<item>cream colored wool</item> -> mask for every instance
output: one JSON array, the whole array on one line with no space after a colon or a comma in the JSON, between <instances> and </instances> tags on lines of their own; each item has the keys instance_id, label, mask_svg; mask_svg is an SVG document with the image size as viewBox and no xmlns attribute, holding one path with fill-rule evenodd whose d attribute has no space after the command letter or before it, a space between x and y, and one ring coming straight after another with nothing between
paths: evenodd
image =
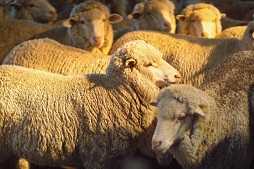
<instances>
[{"instance_id":1,"label":"cream colored wool","mask_svg":"<svg viewBox=\"0 0 254 169\"><path fill-rule=\"evenodd\" d=\"M47 31L54 28L55 26L45 24L41 24L30 21L13 19L6 16L2 10L1 9L0 22L0 63L8 52L15 46L24 41L28 40L32 38L37 34L39 34Z\"/></svg>"},{"instance_id":2,"label":"cream colored wool","mask_svg":"<svg viewBox=\"0 0 254 169\"><path fill-rule=\"evenodd\" d=\"M239 52L229 57L218 67L211 72L210 76L206 80L204 84L199 87L205 91L198 91L203 94L197 94L195 87L185 86L186 87L181 86L169 87L175 98L181 100L190 107L189 112L181 112L183 113L192 113L196 107L200 107L203 112L205 117L196 118L196 122L192 122L191 131L186 132L182 141L177 146L173 146L170 152L184 169L195 169L199 168L214 169L237 169L250 168L254 153L252 151L254 146L253 133L253 96L254 92L253 88L254 74L253 63L254 65L254 55L253 51L246 51L242 52ZM163 94L162 92L159 98L159 101L168 99L169 93L164 92L169 89L165 89ZM164 105L172 109L172 105ZM189 114L190 116L186 117L185 120L192 115ZM163 111L168 109L159 109ZM160 112L166 114L166 111ZM155 134L164 134L158 132ZM184 117L181 122L184 122ZM210 95L205 97L204 95ZM211 95L213 98L211 101Z\"/></svg>"},{"instance_id":3,"label":"cream colored wool","mask_svg":"<svg viewBox=\"0 0 254 169\"><path fill-rule=\"evenodd\" d=\"M22 66L51 72L56 73L67 75L85 73L105 73L107 67L109 62L109 57L101 53L98 49L94 49L92 53L87 51L76 48L69 46L63 45L53 40L49 39L40 39L36 40L32 40L24 42L12 49L10 53L6 57L3 62L3 64L10 64Z\"/></svg>"},{"instance_id":4,"label":"cream colored wool","mask_svg":"<svg viewBox=\"0 0 254 169\"><path fill-rule=\"evenodd\" d=\"M230 55L238 51L244 50L253 49L253 45L254 41L252 35L251 36L254 26L254 22L250 22L244 36L242 40L234 39L209 39L199 38L181 35L170 35L157 32L145 31L139 31L128 33L123 36L118 40L114 44L112 48L111 52L113 52L119 47L127 42L140 39L156 47L163 53L163 57L166 61L177 69L182 74L184 83L193 84L194 86L198 86L204 82L204 80L211 68L218 66L226 58Z\"/></svg>"},{"instance_id":5,"label":"cream colored wool","mask_svg":"<svg viewBox=\"0 0 254 169\"><path fill-rule=\"evenodd\" d=\"M159 91L159 87L156 84L160 74L159 72L163 72L163 77L164 82L176 82L179 72L161 59L161 54L158 50L142 41L136 41L126 44L112 55L106 74L95 74L72 76L65 76L46 72L38 70L15 66L8 66L4 65L0 67L0 125L1 129L0 150L1 161L13 154L25 158L34 163L40 165L56 166L73 165L90 169L100 169L104 167L106 161L113 157L129 151L135 150L136 139L147 129L152 122L154 115L153 108L148 104L154 100ZM159 70L154 72L149 70Z\"/></svg>"},{"instance_id":6,"label":"cream colored wool","mask_svg":"<svg viewBox=\"0 0 254 169\"><path fill-rule=\"evenodd\" d=\"M234 26L236 27L231 27L224 30L219 34L218 34L216 38L233 38L242 39L246 30L247 26Z\"/></svg>"}]
</instances>

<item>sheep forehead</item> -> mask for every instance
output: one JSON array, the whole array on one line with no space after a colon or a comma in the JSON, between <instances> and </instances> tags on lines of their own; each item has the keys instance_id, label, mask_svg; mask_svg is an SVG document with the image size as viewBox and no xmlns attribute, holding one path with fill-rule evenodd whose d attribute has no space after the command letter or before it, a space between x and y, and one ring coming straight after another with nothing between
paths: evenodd
<instances>
[{"instance_id":1,"label":"sheep forehead","mask_svg":"<svg viewBox=\"0 0 254 169\"><path fill-rule=\"evenodd\" d=\"M108 8L102 4L98 2L94 1L88 1L81 3L73 8L71 12L70 16L74 16L81 13L85 13L89 11L92 11L96 13L96 12L100 11L100 13L105 13L103 14L107 16L111 15L108 13L110 13Z\"/></svg>"},{"instance_id":2,"label":"sheep forehead","mask_svg":"<svg viewBox=\"0 0 254 169\"><path fill-rule=\"evenodd\" d=\"M132 41L125 44L118 50L118 52L121 58L131 58L138 59L136 60L143 62L141 61L146 62L147 60L156 62L156 61L160 60L157 58L161 58L162 60L162 53L157 49L151 45L144 42L145 41L139 40L134 40L136 41Z\"/></svg>"},{"instance_id":3,"label":"sheep forehead","mask_svg":"<svg viewBox=\"0 0 254 169\"><path fill-rule=\"evenodd\" d=\"M165 11L165 10L169 12L173 13L175 8L173 3L172 2L167 0L163 0L159 1L158 0L156 1L148 1L145 5L145 11Z\"/></svg>"},{"instance_id":4,"label":"sheep forehead","mask_svg":"<svg viewBox=\"0 0 254 169\"><path fill-rule=\"evenodd\" d=\"M107 18L107 15L106 17L105 13L98 9L92 9L94 10L83 12L84 13L79 13L79 18L83 18L89 20L102 20Z\"/></svg>"}]
</instances>

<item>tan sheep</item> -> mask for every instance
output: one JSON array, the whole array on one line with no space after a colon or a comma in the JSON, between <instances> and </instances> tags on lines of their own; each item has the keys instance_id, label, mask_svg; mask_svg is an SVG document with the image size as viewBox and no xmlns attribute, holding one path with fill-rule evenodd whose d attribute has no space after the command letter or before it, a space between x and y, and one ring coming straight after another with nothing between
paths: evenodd
<instances>
[{"instance_id":1,"label":"tan sheep","mask_svg":"<svg viewBox=\"0 0 254 169\"><path fill-rule=\"evenodd\" d=\"M104 168L105 162L112 158L131 150L138 149L135 145L136 141L152 122L154 118L153 106L149 104L154 100L160 89L168 84L177 82L179 73L162 59L161 54L158 50L142 41L135 41L126 44L112 55L106 74L95 74L71 76L65 76L33 69L15 66L8 66L4 65L0 67L0 94L1 112L0 114L1 134L5 139L0 139L0 150L1 162L13 154L25 158L34 163L40 165L56 166L71 165L88 169L99 169Z\"/></svg>"},{"instance_id":2,"label":"tan sheep","mask_svg":"<svg viewBox=\"0 0 254 169\"><path fill-rule=\"evenodd\" d=\"M55 8L47 1L49 0L2 0L5 6L7 15L8 15L17 19L24 19L33 20L37 22L43 23L47 23L56 21L57 17L57 13Z\"/></svg>"},{"instance_id":3,"label":"tan sheep","mask_svg":"<svg viewBox=\"0 0 254 169\"><path fill-rule=\"evenodd\" d=\"M202 3L196 3L198 4L193 4L189 5L184 9L182 10L181 14L177 15L176 17L178 21L177 28L177 33L182 34L208 38L215 38L217 34L221 33L222 29L221 23L221 19L223 15L216 7L210 4Z\"/></svg>"},{"instance_id":4,"label":"tan sheep","mask_svg":"<svg viewBox=\"0 0 254 169\"><path fill-rule=\"evenodd\" d=\"M250 168L253 157L253 122L253 96L254 92L253 88L254 74L253 63L254 65L254 55L253 51L245 51L230 56L227 60L214 70L201 88L205 91L202 91L191 86L181 85L176 85L163 90L160 94L158 100L158 106L159 114L157 117L158 122L156 128L153 138L153 149L157 152L159 159L168 150L176 159L183 169L195 169L199 168L214 169L237 169Z\"/></svg>"},{"instance_id":5,"label":"tan sheep","mask_svg":"<svg viewBox=\"0 0 254 169\"><path fill-rule=\"evenodd\" d=\"M109 9L103 4L94 0L88 0L74 7L71 12L69 19L64 22L64 26L69 28L62 27L37 36L37 38L41 38L46 37L57 40L61 43L83 49L91 51L95 48L99 49L105 54L107 54L111 48L113 41L113 32L111 23L114 23L119 21L123 18L116 14L110 14Z\"/></svg>"},{"instance_id":6,"label":"tan sheep","mask_svg":"<svg viewBox=\"0 0 254 169\"><path fill-rule=\"evenodd\" d=\"M175 14L174 16L175 7L173 3L169 0L148 0L150 1L141 2L135 5L135 6L131 14L128 15L128 18L121 23L114 26L115 34L116 39L125 33L130 31L137 30L154 30L172 33L175 33L176 27Z\"/></svg>"},{"instance_id":7,"label":"tan sheep","mask_svg":"<svg viewBox=\"0 0 254 169\"><path fill-rule=\"evenodd\" d=\"M218 38L233 38L242 39L246 30L247 26L238 26L234 27L228 28L224 30L219 34L215 37Z\"/></svg>"},{"instance_id":8,"label":"tan sheep","mask_svg":"<svg viewBox=\"0 0 254 169\"><path fill-rule=\"evenodd\" d=\"M242 40L234 39L209 39L193 37L181 35L170 35L157 32L145 31L139 31L128 33L123 36L117 41L114 44L112 48L112 52L125 43L134 40L143 40L152 45L156 47L163 53L163 57L166 61L177 69L183 76L184 83L194 84L192 85L197 86L203 83L205 77L212 67L215 67L221 63L228 56L233 53L238 51L243 50L253 49L254 43L253 35L254 26L254 22L250 22L244 36Z\"/></svg>"},{"instance_id":9,"label":"tan sheep","mask_svg":"<svg viewBox=\"0 0 254 169\"><path fill-rule=\"evenodd\" d=\"M2 64L12 64L26 67L31 68L67 75L85 73L105 73L107 66L109 62L109 57L104 55L100 51L96 51L90 52L69 46L63 45L53 40L49 39L40 39L36 40L32 40L24 42L12 49L8 55L7 55Z\"/></svg>"}]
</instances>

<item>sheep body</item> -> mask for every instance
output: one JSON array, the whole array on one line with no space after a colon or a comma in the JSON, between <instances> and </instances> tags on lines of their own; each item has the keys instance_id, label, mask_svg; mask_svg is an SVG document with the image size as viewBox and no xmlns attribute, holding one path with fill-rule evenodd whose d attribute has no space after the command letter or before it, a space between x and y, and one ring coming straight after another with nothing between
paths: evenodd
<instances>
[{"instance_id":1,"label":"sheep body","mask_svg":"<svg viewBox=\"0 0 254 169\"><path fill-rule=\"evenodd\" d=\"M0 31L0 61L1 63L5 56L14 46L26 40L28 40L32 38L37 34L39 34L50 30L51 29L55 28L55 26L51 25L35 23L31 21L23 20L12 19L8 17L3 13L1 14L3 14L0 20L0 26L1 24Z\"/></svg>"},{"instance_id":2,"label":"sheep body","mask_svg":"<svg viewBox=\"0 0 254 169\"><path fill-rule=\"evenodd\" d=\"M194 169L200 168L215 169L223 168L228 169L234 169L249 168L253 157L253 153L251 150L253 147L253 142L250 125L251 121L251 117L248 108L248 86L242 86L242 90L235 91L230 89L222 97L221 93L224 89L220 89L216 86L215 90L209 87L214 92L202 91L189 85L175 85L163 91L165 92L160 94L159 101L160 114L158 124L163 123L163 114L166 115L168 109L167 106L173 109L177 108L179 110L179 106L173 104L172 99L179 101L182 105L187 104L187 112L178 112L181 113L187 114L188 117L181 121L181 127L188 126L181 134L178 133L182 139L178 145L171 148L170 152L176 159L181 166L185 169L189 168ZM163 131L159 129L163 127L161 125L155 133L153 140L154 141L162 136ZM193 117L196 116L196 121L192 123L187 122L189 117ZM198 113L203 113L202 117L196 115L197 111L201 111ZM164 140L163 141L160 152L165 147ZM171 135L173 131L167 131ZM250 60L253 64L253 59ZM167 105L166 103L171 103Z\"/></svg>"},{"instance_id":3,"label":"sheep body","mask_svg":"<svg viewBox=\"0 0 254 169\"><path fill-rule=\"evenodd\" d=\"M241 50L252 49L252 37L250 37L253 25L253 22L249 24L249 25L242 40L234 39L208 39L179 35L163 34L163 33L147 31L139 31L128 33L123 36L114 43L111 52L115 51L119 47L129 41L141 39L150 44L151 44L160 50L163 54L163 58L169 63L177 69L182 74L184 83L190 83L194 85L194 86L198 86L203 83L204 79L211 68L215 67L221 63L228 56L233 53Z\"/></svg>"},{"instance_id":4,"label":"sheep body","mask_svg":"<svg viewBox=\"0 0 254 169\"><path fill-rule=\"evenodd\" d=\"M1 161L13 154L25 158L34 163L39 165L58 166L69 165L82 166L85 168L102 168L107 160L132 149L137 149L132 145L140 134L150 125L153 120L153 109L149 104L155 97L159 90L158 82L167 77L164 81L175 82L175 77L178 73L175 69L161 59L161 53L153 47L141 41L136 41L125 45L112 56L110 63L105 74L96 74L72 76L65 76L17 66L8 66L4 65L0 67L1 95L0 101L1 113L0 124L2 128L0 132L3 137L0 142ZM147 66L151 63L160 66L156 68ZM158 76L160 71L164 76ZM144 51L149 52L144 55ZM154 68L158 71L153 72Z\"/></svg>"},{"instance_id":5,"label":"sheep body","mask_svg":"<svg viewBox=\"0 0 254 169\"><path fill-rule=\"evenodd\" d=\"M45 39L32 40L24 42L12 49L8 55L4 58L3 64L10 64L22 66L51 72L56 73L67 75L85 73L105 73L109 62L109 57L103 54L97 50L92 53L87 51L76 48L69 46L63 45L53 40L45 38Z\"/></svg>"}]
</instances>

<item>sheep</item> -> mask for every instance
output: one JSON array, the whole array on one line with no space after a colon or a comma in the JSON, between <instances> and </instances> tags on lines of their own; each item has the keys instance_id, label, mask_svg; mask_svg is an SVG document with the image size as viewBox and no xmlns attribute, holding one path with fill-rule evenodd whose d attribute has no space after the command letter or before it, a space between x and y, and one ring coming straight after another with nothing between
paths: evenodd
<instances>
[{"instance_id":1,"label":"sheep","mask_svg":"<svg viewBox=\"0 0 254 169\"><path fill-rule=\"evenodd\" d=\"M250 168L251 162L253 158L253 133L252 135L253 127L253 107L250 106L250 95L253 95L252 87L254 79L254 70L252 65L254 64L254 55L253 51L240 52L231 56L220 66L214 70L206 81L206 83L200 87L202 90L196 88L188 85L175 85L162 90L157 98L158 108L157 123L152 142L152 146L159 159L169 152L178 162L184 169L195 169L199 168L214 169L235 169Z\"/></svg>"},{"instance_id":2,"label":"sheep","mask_svg":"<svg viewBox=\"0 0 254 169\"><path fill-rule=\"evenodd\" d=\"M150 0L145 2L141 2L135 5L131 14L128 15L127 19L125 19L122 23L114 25L115 35L116 39L125 33L130 31L137 30L154 30L172 33L175 33L176 28L176 24L174 12L175 8L174 4L171 1L167 0Z\"/></svg>"},{"instance_id":3,"label":"sheep","mask_svg":"<svg viewBox=\"0 0 254 169\"><path fill-rule=\"evenodd\" d=\"M103 4L99 2L92 0L88 0L74 7L71 12L70 17L63 23L64 27L61 27L57 29L54 29L43 34L36 36L36 38L42 38L47 37L56 40L61 43L83 49L91 51L95 48L101 49L102 53L107 54L111 48L113 41L113 32L111 23L116 23L122 20L122 16L115 14L110 14L109 9Z\"/></svg>"},{"instance_id":4,"label":"sheep","mask_svg":"<svg viewBox=\"0 0 254 169\"><path fill-rule=\"evenodd\" d=\"M149 104L154 100L160 89L171 83L176 83L179 78L179 72L163 60L160 53L157 49L143 41L133 41L124 45L112 55L105 74L95 74L68 76L46 72L39 70L16 66L4 65L0 66L0 92L1 114L0 112L1 135L4 139L0 139L0 156L2 161L13 154L27 159L33 163L40 165L57 166L59 165L64 166L73 165L86 168L101 169L109 159L128 151L136 149L134 144L138 138L152 122L154 117L154 107Z\"/></svg>"},{"instance_id":5,"label":"sheep","mask_svg":"<svg viewBox=\"0 0 254 169\"><path fill-rule=\"evenodd\" d=\"M56 26L44 24L35 23L35 22L28 20L22 20L14 19L10 18L4 14L3 10L0 10L0 26L1 24L0 31L0 62L2 62L5 56L13 47L22 42L26 40L28 40L34 38L36 34L40 34L41 33L46 32L56 27Z\"/></svg>"},{"instance_id":6,"label":"sheep","mask_svg":"<svg viewBox=\"0 0 254 169\"><path fill-rule=\"evenodd\" d=\"M125 43L129 41L136 40L140 39L145 41L150 44L156 47L163 53L163 57L166 61L177 69L182 74L183 78L183 83L191 84L197 87L203 83L204 79L209 71L214 67L218 66L221 62L231 54L241 50L253 49L253 35L254 22L250 22L247 28L244 36L242 40L234 39L209 39L193 37L181 35L170 35L156 32L146 31L139 31L128 33L123 36L119 39L113 44L111 52L113 52L119 47Z\"/></svg>"},{"instance_id":7,"label":"sheep","mask_svg":"<svg viewBox=\"0 0 254 169\"><path fill-rule=\"evenodd\" d=\"M47 23L56 21L57 17L57 13L55 8L46 0L5 0L4 6L5 6L7 14L17 19L26 19L33 20L37 22L43 23Z\"/></svg>"},{"instance_id":8,"label":"sheep","mask_svg":"<svg viewBox=\"0 0 254 169\"><path fill-rule=\"evenodd\" d=\"M247 26L235 26L237 27L232 27L224 30L219 34L215 37L218 38L233 38L242 39L244 35L244 33L246 30Z\"/></svg>"},{"instance_id":9,"label":"sheep","mask_svg":"<svg viewBox=\"0 0 254 169\"><path fill-rule=\"evenodd\" d=\"M202 3L195 3L197 4L192 4L187 6L186 8L182 10L181 14L177 15L176 18L178 20L177 29L177 33L182 34L208 38L215 38L217 34L221 33L222 29L221 23L221 19L223 15L216 7L210 4Z\"/></svg>"},{"instance_id":10,"label":"sheep","mask_svg":"<svg viewBox=\"0 0 254 169\"><path fill-rule=\"evenodd\" d=\"M105 73L107 66L109 62L109 57L102 54L99 50L95 55L96 51L90 52L69 46L63 45L53 40L45 38L46 39L41 39L31 40L24 42L13 48L3 61L2 64L9 64L16 65L42 70L48 71L53 73L57 73L65 75L73 75L83 73Z\"/></svg>"}]
</instances>

